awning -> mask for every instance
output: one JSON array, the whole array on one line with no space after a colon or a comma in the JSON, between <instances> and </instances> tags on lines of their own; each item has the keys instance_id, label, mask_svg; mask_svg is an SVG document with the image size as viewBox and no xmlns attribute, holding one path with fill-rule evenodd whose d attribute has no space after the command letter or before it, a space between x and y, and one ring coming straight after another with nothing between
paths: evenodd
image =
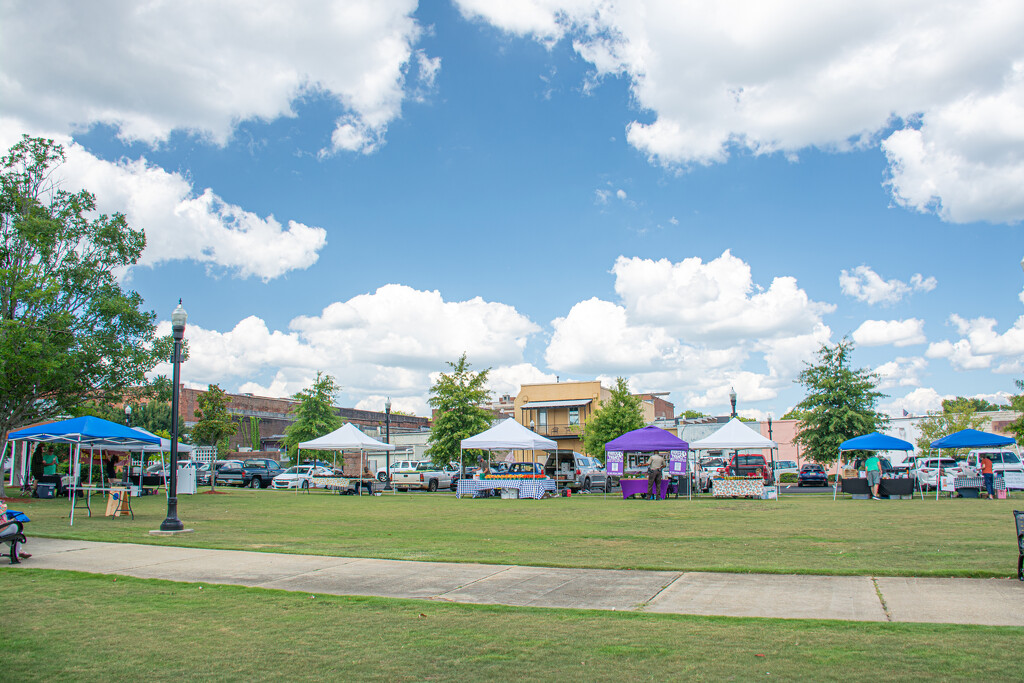
<instances>
[{"instance_id":1,"label":"awning","mask_svg":"<svg viewBox=\"0 0 1024 683\"><path fill-rule=\"evenodd\" d=\"M574 407L587 405L591 403L594 399L571 399L569 400L539 401L526 403L521 406L521 409L551 408L562 407Z\"/></svg>"}]
</instances>

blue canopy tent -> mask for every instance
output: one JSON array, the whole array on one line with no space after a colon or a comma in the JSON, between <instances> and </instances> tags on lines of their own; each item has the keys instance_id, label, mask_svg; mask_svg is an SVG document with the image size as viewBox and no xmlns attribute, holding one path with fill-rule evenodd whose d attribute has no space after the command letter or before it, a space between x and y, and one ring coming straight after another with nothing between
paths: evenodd
<instances>
[{"instance_id":1,"label":"blue canopy tent","mask_svg":"<svg viewBox=\"0 0 1024 683\"><path fill-rule=\"evenodd\" d=\"M880 451L889 450L897 450L914 451L914 446L910 442L877 432L867 434L849 439L840 444L836 470L836 481L834 485L834 500L836 499L839 487L839 469L843 451L858 450Z\"/></svg>"},{"instance_id":2,"label":"blue canopy tent","mask_svg":"<svg viewBox=\"0 0 1024 683\"><path fill-rule=\"evenodd\" d=\"M122 448L155 445L160 446L159 437L93 416L86 416L17 430L8 434L8 443L16 441L71 444L74 448L73 462L75 467L72 473L73 483L77 484L80 472L79 458L81 447L99 448L101 452L104 447ZM75 497L78 485L72 485L72 508L69 525L73 525ZM90 454L90 477L92 458Z\"/></svg>"},{"instance_id":3,"label":"blue canopy tent","mask_svg":"<svg viewBox=\"0 0 1024 683\"><path fill-rule=\"evenodd\" d=\"M930 447L937 449L950 448L954 449L961 448L982 448L1007 446L1017 444L1014 438L983 432L973 429L964 429L931 442ZM936 499L938 499L941 486L941 466L936 481Z\"/></svg>"}]
</instances>

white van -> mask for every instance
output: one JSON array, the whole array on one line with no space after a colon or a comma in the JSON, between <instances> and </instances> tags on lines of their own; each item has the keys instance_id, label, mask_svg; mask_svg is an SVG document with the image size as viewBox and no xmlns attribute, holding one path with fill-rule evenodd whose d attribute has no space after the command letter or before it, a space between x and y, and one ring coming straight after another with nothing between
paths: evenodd
<instances>
[{"instance_id":1,"label":"white van","mask_svg":"<svg viewBox=\"0 0 1024 683\"><path fill-rule=\"evenodd\" d=\"M984 453L992 462L994 475L1003 476L1007 489L1024 489L1024 464L1016 452L1005 449L979 449L970 451L967 457L966 466L974 473L980 475L981 471L980 459Z\"/></svg>"}]
</instances>

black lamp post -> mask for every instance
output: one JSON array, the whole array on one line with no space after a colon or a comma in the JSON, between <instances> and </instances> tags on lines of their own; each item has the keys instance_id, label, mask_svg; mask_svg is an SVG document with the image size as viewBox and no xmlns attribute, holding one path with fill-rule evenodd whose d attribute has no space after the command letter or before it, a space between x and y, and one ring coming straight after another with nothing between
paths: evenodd
<instances>
[{"instance_id":1,"label":"black lamp post","mask_svg":"<svg viewBox=\"0 0 1024 683\"><path fill-rule=\"evenodd\" d=\"M385 403L385 419L386 431L385 438L387 444L390 444L390 416L392 404L389 396ZM385 490L391 490L390 477L390 450L385 451L386 457L386 477Z\"/></svg>"},{"instance_id":2,"label":"black lamp post","mask_svg":"<svg viewBox=\"0 0 1024 683\"><path fill-rule=\"evenodd\" d=\"M170 473L167 517L160 525L160 531L181 531L185 528L177 516L177 499L176 495L178 450L178 414L179 410L181 349L187 318L187 314L179 300L179 304L173 312L171 318L174 344L172 361L173 371L173 381L170 456Z\"/></svg>"},{"instance_id":3,"label":"black lamp post","mask_svg":"<svg viewBox=\"0 0 1024 683\"><path fill-rule=\"evenodd\" d=\"M772 418L770 414L767 416L768 436L769 440L772 440Z\"/></svg>"},{"instance_id":4,"label":"black lamp post","mask_svg":"<svg viewBox=\"0 0 1024 683\"><path fill-rule=\"evenodd\" d=\"M734 389L731 386L730 390L729 395L731 406L731 417L736 419L737 415L736 408L737 395Z\"/></svg>"}]
</instances>

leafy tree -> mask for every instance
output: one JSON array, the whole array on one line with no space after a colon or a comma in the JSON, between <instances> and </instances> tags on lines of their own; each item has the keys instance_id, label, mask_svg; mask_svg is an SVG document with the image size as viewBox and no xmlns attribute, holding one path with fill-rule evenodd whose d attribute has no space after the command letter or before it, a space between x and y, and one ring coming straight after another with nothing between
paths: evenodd
<instances>
[{"instance_id":1,"label":"leafy tree","mask_svg":"<svg viewBox=\"0 0 1024 683\"><path fill-rule=\"evenodd\" d=\"M640 398L631 394L626 379L619 376L608 400L603 401L600 407L594 411L585 424L583 446L585 452L593 457L604 458L604 447L606 443L628 432L645 426Z\"/></svg>"},{"instance_id":2,"label":"leafy tree","mask_svg":"<svg viewBox=\"0 0 1024 683\"><path fill-rule=\"evenodd\" d=\"M799 425L798 442L804 447L806 458L828 465L836 460L840 443L853 437L875 431L884 425L886 418L875 409L877 400L885 396L876 390L878 376L864 369L854 369L849 367L854 343L845 338L833 346L823 345L818 352L818 363L814 365L808 363L796 381L807 389L808 395L795 407L804 412Z\"/></svg>"},{"instance_id":3,"label":"leafy tree","mask_svg":"<svg viewBox=\"0 0 1024 683\"><path fill-rule=\"evenodd\" d=\"M210 384L206 393L198 394L196 400L197 406L194 412L197 421L192 430L192 437L197 444L209 446L218 445L225 437L229 437L235 434L237 429L237 423L233 421L227 407L229 400L227 394L216 384Z\"/></svg>"},{"instance_id":4,"label":"leafy tree","mask_svg":"<svg viewBox=\"0 0 1024 683\"><path fill-rule=\"evenodd\" d=\"M697 419L701 418L712 417L705 413L689 409L682 412L679 417L686 419Z\"/></svg>"},{"instance_id":5,"label":"leafy tree","mask_svg":"<svg viewBox=\"0 0 1024 683\"><path fill-rule=\"evenodd\" d=\"M74 192L62 189L55 173L65 159L64 149L50 140L24 136L0 160L0 449L10 429L72 412L87 401L116 402L128 387L144 383L146 373L171 352L171 338L155 339L155 314L141 310L143 299L137 292L122 290L114 273L137 262L145 246L144 232L132 229L121 214L97 214L95 196L84 189Z\"/></svg>"},{"instance_id":6,"label":"leafy tree","mask_svg":"<svg viewBox=\"0 0 1024 683\"><path fill-rule=\"evenodd\" d=\"M991 412L1004 410L1008 410L1010 406L1004 405L999 405L980 398L969 398L958 396L953 399L943 399L942 404L944 412L947 408L947 405L956 407L951 409L958 410L962 410L963 405L968 404L972 407L975 412Z\"/></svg>"},{"instance_id":7,"label":"leafy tree","mask_svg":"<svg viewBox=\"0 0 1024 683\"><path fill-rule=\"evenodd\" d=\"M457 362L446 362L452 372L441 374L431 388L431 396L427 403L436 411L428 443L427 453L435 463L440 465L450 462L458 462L461 440L486 430L490 427L491 414L479 406L491 400L491 392L485 388L490 368L477 372L470 369L471 365L464 352ZM471 463L476 456L476 452L463 452L464 462Z\"/></svg>"},{"instance_id":8,"label":"leafy tree","mask_svg":"<svg viewBox=\"0 0 1024 683\"><path fill-rule=\"evenodd\" d=\"M311 386L297 393L292 397L299 401L293 411L297 420L286 428L284 443L288 450L289 459L296 458L298 451L298 444L327 434L339 428L345 422L335 411L334 403L336 395L341 388L331 375L318 371L316 378Z\"/></svg>"},{"instance_id":9,"label":"leafy tree","mask_svg":"<svg viewBox=\"0 0 1024 683\"><path fill-rule=\"evenodd\" d=\"M783 415L780 419L785 420L789 420L793 419L803 421L808 411L802 410L795 407Z\"/></svg>"},{"instance_id":10,"label":"leafy tree","mask_svg":"<svg viewBox=\"0 0 1024 683\"><path fill-rule=\"evenodd\" d=\"M977 404L975 400L959 397L951 400L947 399L942 402L942 411L930 412L918 425L921 434L917 440L916 445L919 450L926 452L931 450L931 442L948 435L964 429L983 429L987 421L984 417L977 415ZM966 455L969 449L957 449L955 455ZM949 452L944 449L944 454Z\"/></svg>"},{"instance_id":11,"label":"leafy tree","mask_svg":"<svg viewBox=\"0 0 1024 683\"><path fill-rule=\"evenodd\" d=\"M1018 443L1024 442L1024 381L1018 379L1014 381L1016 386L1021 393L1010 397L1010 409L1022 414L1007 426L1007 430L1014 435Z\"/></svg>"}]
</instances>

